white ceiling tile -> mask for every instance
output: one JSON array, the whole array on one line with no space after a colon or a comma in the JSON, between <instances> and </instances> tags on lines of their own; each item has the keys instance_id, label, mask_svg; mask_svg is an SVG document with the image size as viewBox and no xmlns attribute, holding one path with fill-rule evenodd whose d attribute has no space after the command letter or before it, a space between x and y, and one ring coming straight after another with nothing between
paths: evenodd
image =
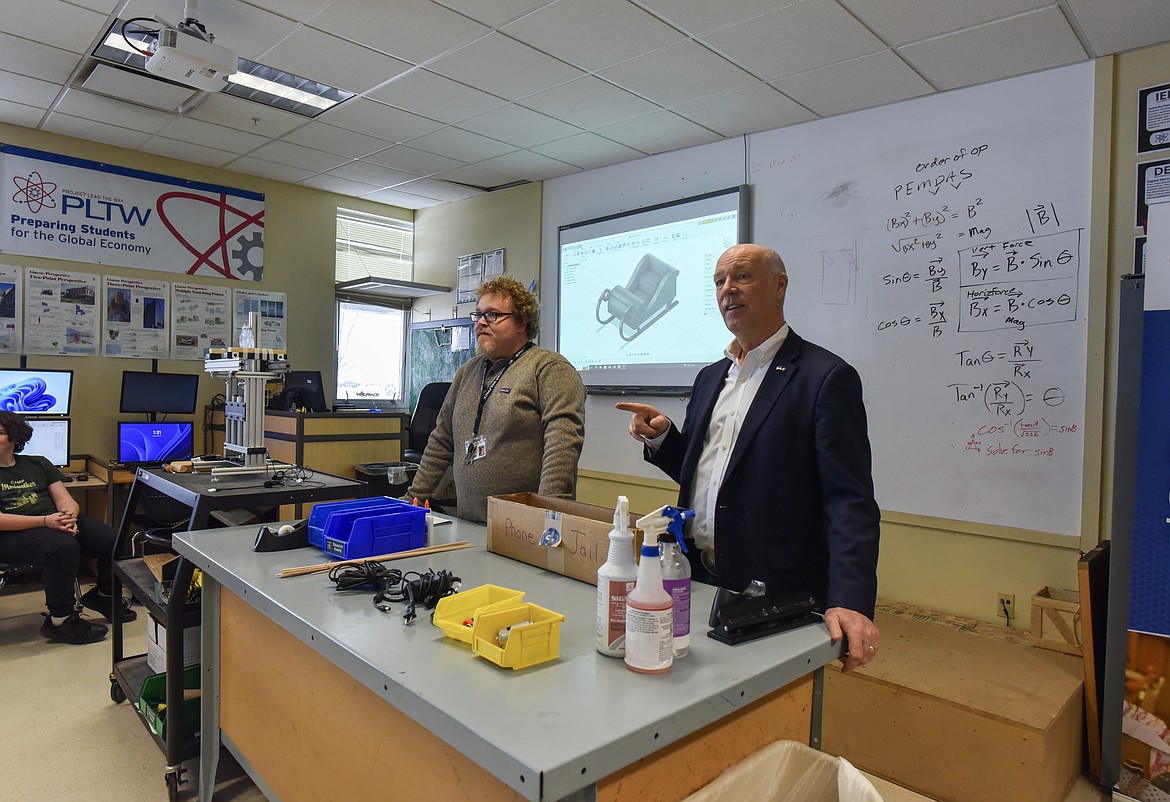
<instances>
[{"instance_id":1,"label":"white ceiling tile","mask_svg":"<svg viewBox=\"0 0 1170 802\"><path fill-rule=\"evenodd\" d=\"M579 70L499 33L493 33L427 66L434 71L489 93L512 101L579 77L584 74Z\"/></svg>"},{"instance_id":2,"label":"white ceiling tile","mask_svg":"<svg viewBox=\"0 0 1170 802\"><path fill-rule=\"evenodd\" d=\"M585 129L590 129L658 111L658 106L594 76L587 76L531 96L521 101L522 105Z\"/></svg>"},{"instance_id":3,"label":"white ceiling tile","mask_svg":"<svg viewBox=\"0 0 1170 802\"><path fill-rule=\"evenodd\" d=\"M108 16L116 10L119 4L118 0L72 0L75 4L81 6Z\"/></svg>"},{"instance_id":4,"label":"white ceiling tile","mask_svg":"<svg viewBox=\"0 0 1170 802\"><path fill-rule=\"evenodd\" d=\"M142 131L125 128L101 122L60 113L52 113L41 127L43 130L97 142L119 146L133 150L140 148L151 135Z\"/></svg>"},{"instance_id":5,"label":"white ceiling tile","mask_svg":"<svg viewBox=\"0 0 1170 802\"><path fill-rule=\"evenodd\" d=\"M495 170L531 181L541 181L577 172L580 168L537 153L521 150L479 163L474 166Z\"/></svg>"},{"instance_id":6,"label":"white ceiling tile","mask_svg":"<svg viewBox=\"0 0 1170 802\"><path fill-rule=\"evenodd\" d=\"M249 155L268 161L300 168L315 173L327 171L347 162L347 158L284 141L276 141L255 150Z\"/></svg>"},{"instance_id":7,"label":"white ceiling tile","mask_svg":"<svg viewBox=\"0 0 1170 802\"><path fill-rule=\"evenodd\" d=\"M351 158L358 158L385 148L387 144L385 140L318 121L313 122L286 135L283 139L288 142L294 143L318 150Z\"/></svg>"},{"instance_id":8,"label":"white ceiling tile","mask_svg":"<svg viewBox=\"0 0 1170 802\"><path fill-rule=\"evenodd\" d=\"M391 4L373 4L359 0L336 0L309 21L310 26L416 64L468 43L489 32L487 27L427 0L396 0Z\"/></svg>"},{"instance_id":9,"label":"white ceiling tile","mask_svg":"<svg viewBox=\"0 0 1170 802\"><path fill-rule=\"evenodd\" d=\"M672 111L725 137L729 137L777 128L814 119L815 115L799 104L766 84L759 84L749 88L707 98L673 107Z\"/></svg>"},{"instance_id":10,"label":"white ceiling tile","mask_svg":"<svg viewBox=\"0 0 1170 802\"><path fill-rule=\"evenodd\" d=\"M441 204L444 201L403 192L398 189L387 189L378 190L359 196L363 199L407 209L415 210Z\"/></svg>"},{"instance_id":11,"label":"white ceiling tile","mask_svg":"<svg viewBox=\"0 0 1170 802\"><path fill-rule=\"evenodd\" d=\"M593 133L583 133L575 136L535 147L531 150L561 161L585 169L591 169L606 166L641 157L643 153Z\"/></svg>"},{"instance_id":12,"label":"white ceiling tile","mask_svg":"<svg viewBox=\"0 0 1170 802\"><path fill-rule=\"evenodd\" d=\"M268 161L248 156L239 158L229 163L227 169L286 182L294 183L314 175L316 171L308 170L302 168Z\"/></svg>"},{"instance_id":13,"label":"white ceiling tile","mask_svg":"<svg viewBox=\"0 0 1170 802\"><path fill-rule=\"evenodd\" d=\"M35 128L44 115L44 111L37 108L5 100L0 97L0 122L16 125L28 128Z\"/></svg>"},{"instance_id":14,"label":"white ceiling tile","mask_svg":"<svg viewBox=\"0 0 1170 802\"><path fill-rule=\"evenodd\" d=\"M882 42L833 0L806 0L766 15L707 34L702 38L719 52L763 80L771 80L884 49Z\"/></svg>"},{"instance_id":15,"label":"white ceiling tile","mask_svg":"<svg viewBox=\"0 0 1170 802\"><path fill-rule=\"evenodd\" d=\"M249 0L252 4L297 22L303 22L313 17L321 10L330 4L333 0Z\"/></svg>"},{"instance_id":16,"label":"white ceiling tile","mask_svg":"<svg viewBox=\"0 0 1170 802\"><path fill-rule=\"evenodd\" d=\"M329 174L381 187L392 187L419 178L420 175L389 168L359 160L355 160L329 171Z\"/></svg>"},{"instance_id":17,"label":"white ceiling tile","mask_svg":"<svg viewBox=\"0 0 1170 802\"><path fill-rule=\"evenodd\" d=\"M946 2L944 10L936 0L837 0L890 46L897 46L997 20L1053 4L1051 0L979 0L975 2Z\"/></svg>"},{"instance_id":18,"label":"white ceiling tile","mask_svg":"<svg viewBox=\"0 0 1170 802\"><path fill-rule=\"evenodd\" d=\"M404 145L397 145L364 157L363 161L375 163L421 176L425 176L456 167L463 163L446 157L426 152Z\"/></svg>"},{"instance_id":19,"label":"white ceiling tile","mask_svg":"<svg viewBox=\"0 0 1170 802\"><path fill-rule=\"evenodd\" d=\"M420 137L408 143L413 147L464 162L472 162L494 157L512 151L514 147L471 132L449 127Z\"/></svg>"},{"instance_id":20,"label":"white ceiling tile","mask_svg":"<svg viewBox=\"0 0 1170 802\"><path fill-rule=\"evenodd\" d=\"M380 186L372 185L328 174L320 174L298 182L298 184L344 195L358 197L382 188Z\"/></svg>"},{"instance_id":21,"label":"white ceiling tile","mask_svg":"<svg viewBox=\"0 0 1170 802\"><path fill-rule=\"evenodd\" d=\"M139 106L103 96L96 95L76 89L69 89L55 109L65 114L107 123L124 128L130 128L149 134L156 133L174 121L176 115L166 112Z\"/></svg>"},{"instance_id":22,"label":"white ceiling tile","mask_svg":"<svg viewBox=\"0 0 1170 802\"><path fill-rule=\"evenodd\" d=\"M329 124L393 142L403 142L443 127L442 123L387 105L363 98L355 98L322 115L322 120L327 120Z\"/></svg>"},{"instance_id":23,"label":"white ceiling tile","mask_svg":"<svg viewBox=\"0 0 1170 802\"><path fill-rule=\"evenodd\" d=\"M216 167L222 167L237 157L237 154L215 148L168 138L160 136L155 136L139 147L139 150L184 161Z\"/></svg>"},{"instance_id":24,"label":"white ceiling tile","mask_svg":"<svg viewBox=\"0 0 1170 802\"><path fill-rule=\"evenodd\" d=\"M1069 0L1068 5L1089 41L1094 52L1090 55L1099 56L1134 49L1165 41L1170 40L1170 18L1165 0L1074 0Z\"/></svg>"},{"instance_id":25,"label":"white ceiling tile","mask_svg":"<svg viewBox=\"0 0 1170 802\"><path fill-rule=\"evenodd\" d=\"M878 53L799 74L773 82L774 86L821 117L887 104L931 93L935 90L892 51L882 51Z\"/></svg>"},{"instance_id":26,"label":"white ceiling tile","mask_svg":"<svg viewBox=\"0 0 1170 802\"><path fill-rule=\"evenodd\" d=\"M397 190L442 201L451 201L474 197L484 194L483 191L472 187L468 187L430 178L421 178L401 185L395 188Z\"/></svg>"},{"instance_id":27,"label":"white ceiling tile","mask_svg":"<svg viewBox=\"0 0 1170 802\"><path fill-rule=\"evenodd\" d=\"M720 140L718 135L667 110L653 114L598 129L596 133L648 154L655 154Z\"/></svg>"},{"instance_id":28,"label":"white ceiling tile","mask_svg":"<svg viewBox=\"0 0 1170 802\"><path fill-rule=\"evenodd\" d=\"M0 69L57 83L64 83L71 75L79 60L76 54L36 42L0 32Z\"/></svg>"},{"instance_id":29,"label":"white ceiling tile","mask_svg":"<svg viewBox=\"0 0 1170 802\"><path fill-rule=\"evenodd\" d=\"M209 96L204 102L188 113L189 117L260 135L268 139L279 137L301 126L308 124L308 119L302 116L226 94L221 93Z\"/></svg>"},{"instance_id":30,"label":"white ceiling tile","mask_svg":"<svg viewBox=\"0 0 1170 802\"><path fill-rule=\"evenodd\" d=\"M759 82L754 77L693 41L686 41L623 63L598 73L605 79L663 106L668 106L747 87Z\"/></svg>"},{"instance_id":31,"label":"white ceiling tile","mask_svg":"<svg viewBox=\"0 0 1170 802\"><path fill-rule=\"evenodd\" d=\"M459 123L459 128L479 133L497 140L523 148L567 137L580 132L580 128L516 105L507 105Z\"/></svg>"},{"instance_id":32,"label":"white ceiling tile","mask_svg":"<svg viewBox=\"0 0 1170 802\"><path fill-rule=\"evenodd\" d=\"M498 27L523 15L549 4L552 0L436 0L443 5L491 27Z\"/></svg>"},{"instance_id":33,"label":"white ceiling tile","mask_svg":"<svg viewBox=\"0 0 1170 802\"><path fill-rule=\"evenodd\" d=\"M308 27L296 30L256 60L273 67L341 89L359 94L387 81L411 68L410 64Z\"/></svg>"},{"instance_id":34,"label":"white ceiling tile","mask_svg":"<svg viewBox=\"0 0 1170 802\"><path fill-rule=\"evenodd\" d=\"M3 10L3 25L7 31L18 31L20 36L29 40L71 51L76 54L86 53L92 43L104 28L107 21L106 15L59 0L37 0L37 2L7 2Z\"/></svg>"},{"instance_id":35,"label":"white ceiling tile","mask_svg":"<svg viewBox=\"0 0 1170 802\"><path fill-rule=\"evenodd\" d=\"M367 97L417 114L447 123L454 123L505 104L507 101L432 72L420 69L407 74L381 88L370 93Z\"/></svg>"},{"instance_id":36,"label":"white ceiling tile","mask_svg":"<svg viewBox=\"0 0 1170 802\"><path fill-rule=\"evenodd\" d=\"M236 154L244 154L264 145L269 141L266 137L222 126L196 119L182 117L178 117L158 133L162 136L193 144L229 151Z\"/></svg>"},{"instance_id":37,"label":"white ceiling tile","mask_svg":"<svg viewBox=\"0 0 1170 802\"><path fill-rule=\"evenodd\" d=\"M683 34L625 0L561 0L504 27L503 32L543 52L556 53L558 58L591 72L678 42L685 38Z\"/></svg>"},{"instance_id":38,"label":"white ceiling tile","mask_svg":"<svg viewBox=\"0 0 1170 802\"><path fill-rule=\"evenodd\" d=\"M733 3L714 3L709 0L641 0L641 4L655 13L686 31L693 34L701 34L715 29L732 25L775 10L795 4L802 0L738 0Z\"/></svg>"},{"instance_id":39,"label":"white ceiling tile","mask_svg":"<svg viewBox=\"0 0 1170 802\"><path fill-rule=\"evenodd\" d=\"M61 88L57 84L10 72L0 71L0 98L10 101L40 108L46 109L52 104Z\"/></svg>"},{"instance_id":40,"label":"white ceiling tile","mask_svg":"<svg viewBox=\"0 0 1170 802\"><path fill-rule=\"evenodd\" d=\"M524 179L520 176L499 170L495 170L477 165L467 165L441 174L437 178L462 184L489 189L510 184Z\"/></svg>"},{"instance_id":41,"label":"white ceiling tile","mask_svg":"<svg viewBox=\"0 0 1170 802\"><path fill-rule=\"evenodd\" d=\"M929 81L941 89L949 89L977 84L1038 70L1064 65L1085 59L1087 54L1058 8L1049 8L978 27L908 45L898 49L910 64Z\"/></svg>"}]
</instances>

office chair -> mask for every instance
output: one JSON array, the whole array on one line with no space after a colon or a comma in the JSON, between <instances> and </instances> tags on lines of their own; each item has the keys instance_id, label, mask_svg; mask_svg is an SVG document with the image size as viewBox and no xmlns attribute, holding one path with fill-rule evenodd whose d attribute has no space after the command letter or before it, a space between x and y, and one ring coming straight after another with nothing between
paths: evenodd
<instances>
[{"instance_id":1,"label":"office chair","mask_svg":"<svg viewBox=\"0 0 1170 802\"><path fill-rule=\"evenodd\" d=\"M26 574L36 573L39 578L41 567L31 564L19 564L0 562L0 591L4 588L7 583L17 581ZM77 612L81 610L80 598L81 592L78 578L74 576L74 588L75 598L74 607Z\"/></svg>"},{"instance_id":2,"label":"office chair","mask_svg":"<svg viewBox=\"0 0 1170 802\"><path fill-rule=\"evenodd\" d=\"M146 552L148 546L154 551L172 552L172 537L175 532L186 530L190 522L191 508L149 486L141 486L137 495L140 505L138 510L132 512L130 520L138 528L131 537L131 548L134 555L140 555Z\"/></svg>"},{"instance_id":3,"label":"office chair","mask_svg":"<svg viewBox=\"0 0 1170 802\"><path fill-rule=\"evenodd\" d=\"M595 315L598 322L604 325L616 319L619 321L619 335L627 342L634 340L650 326L677 305L677 278L680 272L651 254L645 254L637 264L627 285L604 290L598 300ZM605 303L608 317L602 318L602 307Z\"/></svg>"},{"instance_id":4,"label":"office chair","mask_svg":"<svg viewBox=\"0 0 1170 802\"><path fill-rule=\"evenodd\" d=\"M409 424L407 448L403 452L404 461L419 464L422 460L423 454L430 436L437 424L438 414L450 387L451 382L432 382L422 388ZM449 467L436 486L433 495L432 507L440 506L454 510L456 495L451 468Z\"/></svg>"}]
</instances>

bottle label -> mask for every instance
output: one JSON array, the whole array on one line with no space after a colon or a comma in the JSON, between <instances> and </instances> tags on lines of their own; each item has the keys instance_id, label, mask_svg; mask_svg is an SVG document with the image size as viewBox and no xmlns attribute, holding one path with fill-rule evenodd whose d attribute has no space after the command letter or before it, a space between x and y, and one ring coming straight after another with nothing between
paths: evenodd
<instances>
[{"instance_id":1,"label":"bottle label","mask_svg":"<svg viewBox=\"0 0 1170 802\"><path fill-rule=\"evenodd\" d=\"M665 669L671 665L673 658L672 616L670 607L658 610L636 608L627 604L626 615L626 644L625 661L632 667L643 670L650 671Z\"/></svg>"},{"instance_id":2,"label":"bottle label","mask_svg":"<svg viewBox=\"0 0 1170 802\"><path fill-rule=\"evenodd\" d=\"M626 630L626 597L635 585L635 581L612 580L599 577L597 586L598 590L597 630L597 646L600 650L619 655L624 654Z\"/></svg>"},{"instance_id":3,"label":"bottle label","mask_svg":"<svg viewBox=\"0 0 1170 802\"><path fill-rule=\"evenodd\" d=\"M664 589L671 595L673 606L673 636L677 638L689 635L690 627L690 612L691 578L663 580Z\"/></svg>"}]
</instances>

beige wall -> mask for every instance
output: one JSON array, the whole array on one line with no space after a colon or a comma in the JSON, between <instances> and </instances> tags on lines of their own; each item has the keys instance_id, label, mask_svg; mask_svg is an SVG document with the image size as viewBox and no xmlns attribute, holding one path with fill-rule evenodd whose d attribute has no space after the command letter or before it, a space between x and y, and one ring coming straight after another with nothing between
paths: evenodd
<instances>
[{"instance_id":1,"label":"beige wall","mask_svg":"<svg viewBox=\"0 0 1170 802\"><path fill-rule=\"evenodd\" d=\"M189 278L182 274L139 270L18 255L0 255L0 262L22 266L81 271L102 275L143 276L169 281L186 280L213 285L286 292L289 327L288 348L293 368L321 370L329 389L334 371L334 311L333 300L336 209L340 206L402 219L411 219L412 212L279 182L0 123L0 141L51 152L265 193L265 268L262 282L238 281L208 277ZM109 458L115 455L121 371L150 369L150 360L106 357L51 357L31 355L26 359L29 367L70 368L75 371L72 450L74 454L88 453ZM201 362L185 360L159 360L159 371L201 373L200 406L225 389L223 383L203 374ZM17 356L2 356L0 367L15 367L20 363ZM196 449L201 450L201 416L196 417Z\"/></svg>"}]
</instances>

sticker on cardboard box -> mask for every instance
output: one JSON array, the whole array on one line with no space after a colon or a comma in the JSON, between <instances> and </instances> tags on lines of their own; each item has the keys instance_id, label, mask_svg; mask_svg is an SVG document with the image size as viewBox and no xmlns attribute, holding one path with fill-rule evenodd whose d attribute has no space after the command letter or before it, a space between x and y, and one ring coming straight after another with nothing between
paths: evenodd
<instances>
[{"instance_id":1,"label":"sticker on cardboard box","mask_svg":"<svg viewBox=\"0 0 1170 802\"><path fill-rule=\"evenodd\" d=\"M562 513L552 510L545 510L544 515L544 531L539 541L539 545L551 548L556 548L560 546L562 542L562 532L563 518Z\"/></svg>"}]
</instances>

